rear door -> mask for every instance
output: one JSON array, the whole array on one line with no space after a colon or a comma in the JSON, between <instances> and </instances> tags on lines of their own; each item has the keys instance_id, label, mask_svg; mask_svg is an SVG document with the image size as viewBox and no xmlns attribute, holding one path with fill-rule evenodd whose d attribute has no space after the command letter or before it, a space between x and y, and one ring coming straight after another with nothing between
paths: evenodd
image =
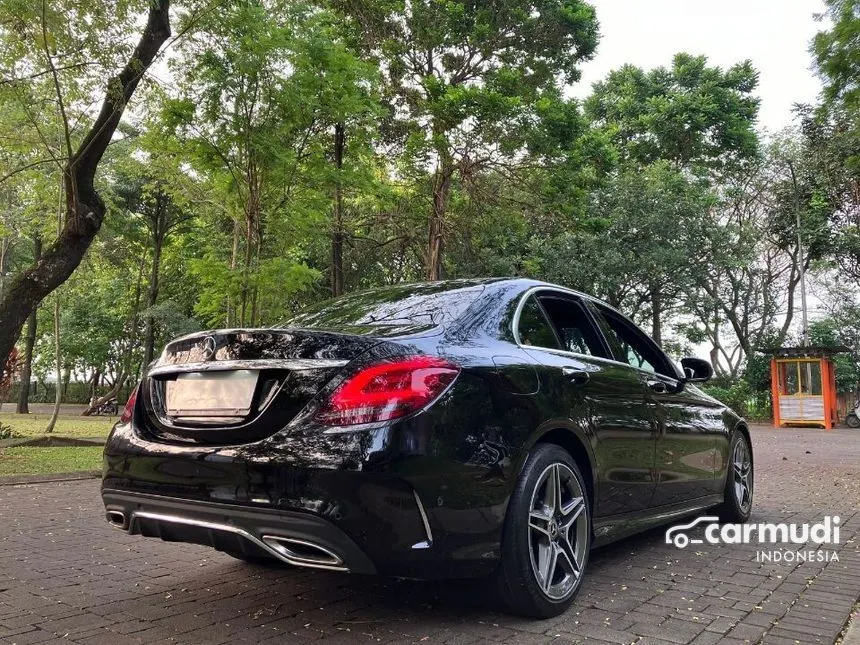
<instances>
[{"instance_id":1,"label":"rear door","mask_svg":"<svg viewBox=\"0 0 860 645\"><path fill-rule=\"evenodd\" d=\"M656 482L654 469L655 423L645 392L645 387L634 371L612 360L609 347L580 298L559 291L543 290L531 294L523 306L519 320L519 339L525 350L546 367L541 384L542 392L565 401L570 419L587 427L598 467L595 516L613 515L643 509L649 504Z\"/></svg>"},{"instance_id":2,"label":"rear door","mask_svg":"<svg viewBox=\"0 0 860 645\"><path fill-rule=\"evenodd\" d=\"M602 329L619 361L627 362L635 372L643 385L657 419L658 433L656 447L657 485L651 505L656 506L680 503L713 493L718 485L715 476L716 443L723 429L720 408L697 394L693 388L678 389L679 374L673 364L657 345L633 323L617 312L598 303L591 303L592 308Z\"/></svg>"}]
</instances>

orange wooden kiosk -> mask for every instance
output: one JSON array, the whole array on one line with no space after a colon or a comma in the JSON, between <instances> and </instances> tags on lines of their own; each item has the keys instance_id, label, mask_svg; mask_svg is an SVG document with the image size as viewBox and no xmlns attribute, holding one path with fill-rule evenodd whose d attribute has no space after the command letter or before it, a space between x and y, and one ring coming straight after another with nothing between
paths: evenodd
<instances>
[{"instance_id":1,"label":"orange wooden kiosk","mask_svg":"<svg viewBox=\"0 0 860 645\"><path fill-rule=\"evenodd\" d=\"M771 362L771 380L774 422L776 427L797 426L820 426L829 431L837 421L835 372L832 356L845 349L837 347L807 347L796 347L776 348L770 351L773 355Z\"/></svg>"}]
</instances>

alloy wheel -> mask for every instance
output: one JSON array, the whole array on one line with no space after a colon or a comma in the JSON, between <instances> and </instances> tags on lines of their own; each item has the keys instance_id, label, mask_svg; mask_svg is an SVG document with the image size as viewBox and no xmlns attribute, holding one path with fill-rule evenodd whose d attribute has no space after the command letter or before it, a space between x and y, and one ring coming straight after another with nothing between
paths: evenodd
<instances>
[{"instance_id":1,"label":"alloy wheel","mask_svg":"<svg viewBox=\"0 0 860 645\"><path fill-rule=\"evenodd\" d=\"M732 462L734 489L735 498L742 513L746 514L750 509L752 502L752 476L753 472L750 452L745 439L739 438L734 448Z\"/></svg>"},{"instance_id":2,"label":"alloy wheel","mask_svg":"<svg viewBox=\"0 0 860 645\"><path fill-rule=\"evenodd\" d=\"M544 470L538 479L532 494L529 513L528 532L532 571L543 593L552 600L563 600L572 595L578 586L587 553L588 517L587 499L575 474L568 466L562 463L553 463Z\"/></svg>"}]
</instances>

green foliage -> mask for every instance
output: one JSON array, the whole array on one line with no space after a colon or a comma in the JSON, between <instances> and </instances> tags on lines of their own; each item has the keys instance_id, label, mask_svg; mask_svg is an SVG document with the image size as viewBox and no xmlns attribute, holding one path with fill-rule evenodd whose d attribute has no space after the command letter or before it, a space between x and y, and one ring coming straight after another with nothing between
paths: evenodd
<instances>
[{"instance_id":1,"label":"green foliage","mask_svg":"<svg viewBox=\"0 0 860 645\"><path fill-rule=\"evenodd\" d=\"M806 209L813 217L811 222L805 217L804 233L814 239L824 239L825 248L817 255L825 257L851 279L860 282L860 193L857 189L860 181L860 112L853 113L838 105L826 105L816 111L806 105L799 109L801 128L803 157L801 182L806 191L805 200L809 205Z\"/></svg>"},{"instance_id":2,"label":"green foliage","mask_svg":"<svg viewBox=\"0 0 860 645\"><path fill-rule=\"evenodd\" d=\"M101 163L97 184L109 211L97 241L71 279L56 294L61 304L60 369L79 381L102 374L98 392L106 392L125 373L140 373L148 337L155 352L174 336L209 327L271 324L330 294L338 268L345 291L441 276L525 275L545 278L604 297L649 329L675 354L708 351L723 379L709 388L752 417L767 409L768 358L756 350L781 344L795 328L799 273L797 215L809 273L860 281L856 77L857 1L827 0L833 28L817 36L813 50L828 92L825 106L799 110L799 127L770 138L756 132L758 74L747 60L723 69L684 52L652 71L628 64L610 73L583 103L569 98L568 89L597 50L598 24L594 9L583 0L501 0L492 4L445 0L411 3L404 0L241 0L213 5L190 1L174 9L177 39L163 80L144 84ZM16 275L32 263L34 235L49 245L56 235L61 163L93 117L90 105L127 54L144 3L133 0L45 3L44 36L41 3L0 0L0 213L1 273ZM40 309L34 378L42 379L54 370L53 299ZM848 309L812 326L814 335L858 347ZM857 376L857 352L839 358L840 387L849 388ZM69 388L69 397L88 398L90 387L83 383ZM53 85L49 61L57 63L62 96ZM75 128L62 129L60 97Z\"/></svg>"},{"instance_id":3,"label":"green foliage","mask_svg":"<svg viewBox=\"0 0 860 645\"><path fill-rule=\"evenodd\" d=\"M834 356L834 362L837 391L842 392L855 392L860 390L860 306L849 304L837 308L831 316L812 322L809 327L810 340L812 344L828 347L842 347L847 348L848 352L842 352Z\"/></svg>"},{"instance_id":4,"label":"green foliage","mask_svg":"<svg viewBox=\"0 0 860 645\"><path fill-rule=\"evenodd\" d=\"M197 186L173 187L190 209L204 206L199 219L213 234L208 244L195 244L187 269L201 288L193 309L206 325L255 324L282 318L296 294L306 290L322 273L308 266L308 246L325 227L325 215L335 187L350 198L352 191L367 185L373 167L369 155L369 120L376 115L375 90L378 72L355 56L340 40L332 14L296 3L247 1L210 15L182 45L173 66L180 80L180 93L163 97L161 121L156 123L175 155L182 155L200 178ZM342 123L349 131L350 159L365 162L336 170L327 158L332 126ZM153 141L156 150L164 143Z\"/></svg>"},{"instance_id":5,"label":"green foliage","mask_svg":"<svg viewBox=\"0 0 860 645\"><path fill-rule=\"evenodd\" d=\"M562 232L548 245L536 238L535 247L540 258L541 276L599 296L643 321L651 320L655 301L659 300L664 312L674 308L691 271L690 258L697 256L700 236L709 224L705 216L715 199L706 184L689 178L666 162L659 161L640 169L621 172L592 194L587 217L577 230Z\"/></svg>"},{"instance_id":6,"label":"green foliage","mask_svg":"<svg viewBox=\"0 0 860 645\"><path fill-rule=\"evenodd\" d=\"M13 429L12 426L0 422L0 440L15 438L19 436Z\"/></svg>"},{"instance_id":7,"label":"green foliage","mask_svg":"<svg viewBox=\"0 0 860 645\"><path fill-rule=\"evenodd\" d=\"M647 165L661 158L681 166L698 166L719 169L735 165L755 155L758 141L754 126L759 100L752 95L758 84L758 74L748 60L726 70L707 66L706 57L676 54L670 68L660 67L648 72L629 64L609 74L606 80L596 84L593 95L586 101L586 112L610 138L619 151L623 163L631 165Z\"/></svg>"},{"instance_id":8,"label":"green foliage","mask_svg":"<svg viewBox=\"0 0 860 645\"><path fill-rule=\"evenodd\" d=\"M724 403L742 416L748 415L747 403L753 392L745 380L740 380L733 383L709 383L702 387L705 392Z\"/></svg>"},{"instance_id":9,"label":"green foliage","mask_svg":"<svg viewBox=\"0 0 860 645\"><path fill-rule=\"evenodd\" d=\"M857 43L860 38L860 2L856 0L825 0L826 10L824 15L832 21L832 28L828 31L821 31L814 38L811 49L819 72L824 82L825 97L830 104L842 104L849 113L858 114L860 110L860 48Z\"/></svg>"},{"instance_id":10,"label":"green foliage","mask_svg":"<svg viewBox=\"0 0 860 645\"><path fill-rule=\"evenodd\" d=\"M754 390L746 379L742 379L733 382L717 381L704 385L701 389L711 396L724 403L741 416L747 419L756 421L771 418L771 403L769 390Z\"/></svg>"},{"instance_id":11,"label":"green foliage","mask_svg":"<svg viewBox=\"0 0 860 645\"><path fill-rule=\"evenodd\" d=\"M770 370L771 354L760 352L756 352L747 358L746 366L743 373L743 378L751 390L757 392L768 392L771 387L771 374Z\"/></svg>"}]
</instances>

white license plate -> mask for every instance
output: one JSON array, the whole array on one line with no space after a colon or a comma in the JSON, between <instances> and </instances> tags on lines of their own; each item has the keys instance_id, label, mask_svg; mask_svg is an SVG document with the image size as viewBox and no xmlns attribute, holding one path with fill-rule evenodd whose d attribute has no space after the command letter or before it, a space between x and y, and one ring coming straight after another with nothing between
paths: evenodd
<instances>
[{"instance_id":1,"label":"white license plate","mask_svg":"<svg viewBox=\"0 0 860 645\"><path fill-rule=\"evenodd\" d=\"M169 416L180 417L229 417L246 416L250 414L252 402L258 376L258 370L236 370L232 371L195 372L179 374L176 379L166 383L166 411Z\"/></svg>"}]
</instances>

